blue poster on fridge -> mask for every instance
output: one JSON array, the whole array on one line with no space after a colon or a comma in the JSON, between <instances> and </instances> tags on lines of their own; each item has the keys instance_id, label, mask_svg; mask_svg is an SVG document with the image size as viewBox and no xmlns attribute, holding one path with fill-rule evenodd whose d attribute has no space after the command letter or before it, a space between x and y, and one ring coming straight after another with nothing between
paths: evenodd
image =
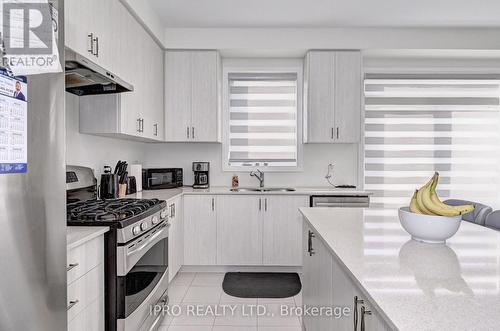
<instances>
[{"instance_id":1,"label":"blue poster on fridge","mask_svg":"<svg viewBox=\"0 0 500 331\"><path fill-rule=\"evenodd\" d=\"M10 76L6 70L0 69L0 174L27 173L27 117L28 103L27 78L23 76Z\"/></svg>"}]
</instances>

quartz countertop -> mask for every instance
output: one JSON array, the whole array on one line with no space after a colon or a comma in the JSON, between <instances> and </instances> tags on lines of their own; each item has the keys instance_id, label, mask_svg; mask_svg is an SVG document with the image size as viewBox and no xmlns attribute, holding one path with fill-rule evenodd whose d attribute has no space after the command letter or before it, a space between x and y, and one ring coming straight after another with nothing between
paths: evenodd
<instances>
[{"instance_id":1,"label":"quartz countertop","mask_svg":"<svg viewBox=\"0 0 500 331\"><path fill-rule=\"evenodd\" d=\"M109 231L109 227L104 227L82 226L67 226L67 248L68 250L79 246Z\"/></svg>"},{"instance_id":2,"label":"quartz countertop","mask_svg":"<svg viewBox=\"0 0 500 331\"><path fill-rule=\"evenodd\" d=\"M500 330L500 232L466 222L462 222L459 231L444 244L427 244L413 241L400 225L396 211L367 208L300 208L301 212L316 234L326 245L345 268L347 272L389 324L401 330Z\"/></svg>"},{"instance_id":3,"label":"quartz countertop","mask_svg":"<svg viewBox=\"0 0 500 331\"><path fill-rule=\"evenodd\" d=\"M197 195L201 194L214 195L225 195L229 194L242 195L318 195L360 196L368 196L372 193L363 190L353 189L345 189L326 187L294 187L295 191L279 192L257 192L253 191L233 192L230 187L211 187L207 189L194 189L191 187L183 187L181 188L154 190L144 190L135 194L128 195L129 198L145 198L147 199L156 198L164 200L169 200L182 195Z\"/></svg>"}]
</instances>

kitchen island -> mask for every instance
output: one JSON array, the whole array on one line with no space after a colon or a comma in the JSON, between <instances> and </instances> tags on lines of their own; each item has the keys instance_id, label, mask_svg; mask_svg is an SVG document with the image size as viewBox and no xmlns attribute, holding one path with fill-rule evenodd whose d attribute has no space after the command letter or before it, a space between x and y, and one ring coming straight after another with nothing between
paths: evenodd
<instances>
[{"instance_id":1,"label":"kitchen island","mask_svg":"<svg viewBox=\"0 0 500 331\"><path fill-rule=\"evenodd\" d=\"M410 236L403 230L398 220L397 211L366 208L300 208L304 217L303 236L304 245L303 300L304 305L318 306L329 305L350 307L351 314L342 318L303 318L307 331L338 330L353 330L357 318L358 329L364 322L365 330L500 330L500 232L463 221L457 234L442 245L425 244L411 240Z\"/></svg>"}]
</instances>

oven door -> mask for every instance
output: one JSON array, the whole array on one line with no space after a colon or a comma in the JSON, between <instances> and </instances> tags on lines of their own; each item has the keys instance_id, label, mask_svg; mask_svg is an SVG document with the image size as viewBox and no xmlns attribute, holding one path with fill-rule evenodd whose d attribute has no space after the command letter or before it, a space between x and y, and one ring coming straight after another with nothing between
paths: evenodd
<instances>
[{"instance_id":1,"label":"oven door","mask_svg":"<svg viewBox=\"0 0 500 331\"><path fill-rule=\"evenodd\" d=\"M117 323L118 329L124 331L149 329L148 326L155 324L155 316L150 314L150 307L163 301L165 305L167 301L168 273L168 224L165 222L133 241L117 248L117 279L118 283L117 290L117 311L118 319Z\"/></svg>"},{"instance_id":2,"label":"oven door","mask_svg":"<svg viewBox=\"0 0 500 331\"><path fill-rule=\"evenodd\" d=\"M177 175L175 169L147 169L147 189L159 189L174 188L178 185L176 184L177 180Z\"/></svg>"}]
</instances>

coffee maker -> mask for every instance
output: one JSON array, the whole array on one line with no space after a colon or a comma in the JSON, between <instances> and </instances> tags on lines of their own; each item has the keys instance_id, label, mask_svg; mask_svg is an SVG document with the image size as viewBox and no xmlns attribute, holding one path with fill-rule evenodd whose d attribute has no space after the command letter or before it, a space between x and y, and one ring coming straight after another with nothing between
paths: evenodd
<instances>
[{"instance_id":1,"label":"coffee maker","mask_svg":"<svg viewBox=\"0 0 500 331\"><path fill-rule=\"evenodd\" d=\"M193 162L192 168L194 173L194 181L193 188L198 189L205 189L209 187L209 162Z\"/></svg>"}]
</instances>

